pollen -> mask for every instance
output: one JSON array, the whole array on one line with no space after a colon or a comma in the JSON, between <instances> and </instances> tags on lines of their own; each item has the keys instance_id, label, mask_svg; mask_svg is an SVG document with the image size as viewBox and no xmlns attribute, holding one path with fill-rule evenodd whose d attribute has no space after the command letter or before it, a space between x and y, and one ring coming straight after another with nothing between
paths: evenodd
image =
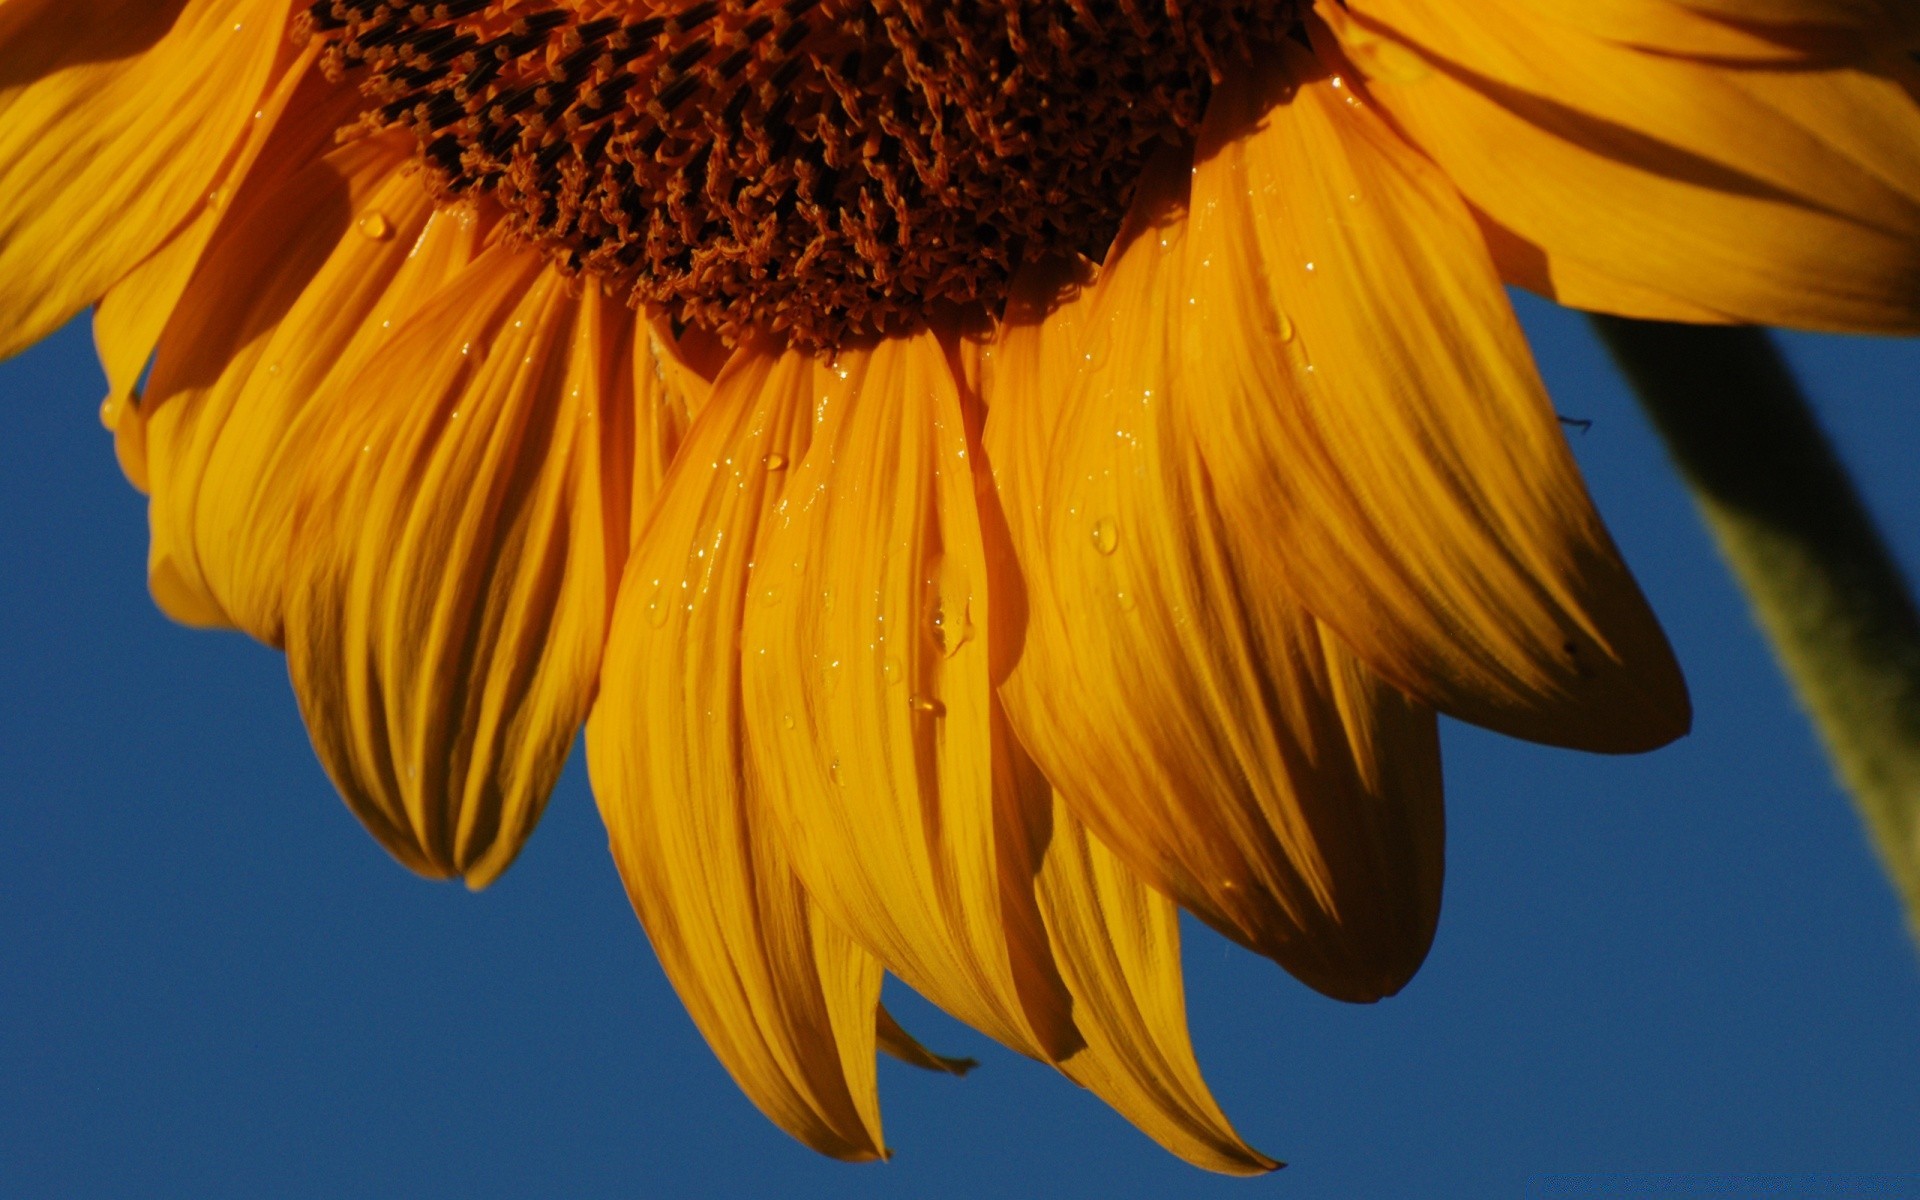
<instances>
[{"instance_id":1,"label":"pollen","mask_svg":"<svg viewBox=\"0 0 1920 1200\"><path fill-rule=\"evenodd\" d=\"M1022 259L1069 251L1099 256L1115 233L1142 165L1157 148L1192 136L1212 86L1233 61L1297 30L1298 0L582 0L446 0L440 3L321 0L305 12L303 35L322 39L327 72L356 79L372 107L368 124L413 131L431 184L442 197L483 197L498 205L510 235L539 247L568 270L595 276L630 300L736 341L752 330L779 333L810 347L898 329L945 305L998 307Z\"/></svg>"}]
</instances>

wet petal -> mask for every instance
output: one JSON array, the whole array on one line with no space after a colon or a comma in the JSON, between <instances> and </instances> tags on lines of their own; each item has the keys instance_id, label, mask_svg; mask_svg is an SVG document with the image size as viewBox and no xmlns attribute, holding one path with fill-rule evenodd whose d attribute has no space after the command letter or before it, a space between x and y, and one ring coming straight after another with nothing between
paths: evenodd
<instances>
[{"instance_id":1,"label":"wet petal","mask_svg":"<svg viewBox=\"0 0 1920 1200\"><path fill-rule=\"evenodd\" d=\"M408 169L410 147L389 139L364 139L242 195L171 314L139 413L147 427L151 504L150 586L165 612L189 624L235 626L273 645L282 641L286 554L300 464L331 413L306 413L328 378L357 370L389 334L470 261L477 249L470 223L451 217L432 218L432 201ZM362 213L379 214L380 238L361 231Z\"/></svg>"},{"instance_id":2,"label":"wet petal","mask_svg":"<svg viewBox=\"0 0 1920 1200\"><path fill-rule=\"evenodd\" d=\"M1149 219L1185 170L1159 170L1136 205L1136 218L1095 288L1069 297L1042 323L1024 300L995 351L987 442L1027 583L1025 636L1002 691L1020 736L1072 811L1143 878L1230 936L1273 958L1314 987L1347 999L1374 999L1399 989L1425 956L1437 913L1442 849L1437 745L1432 714L1374 679L1292 599L1250 544L1274 536L1270 527L1236 525L1226 517L1189 427L1201 402L1183 332L1177 222L1156 227Z\"/></svg>"},{"instance_id":3,"label":"wet petal","mask_svg":"<svg viewBox=\"0 0 1920 1200\"><path fill-rule=\"evenodd\" d=\"M1920 111L1910 62L1899 68L1736 66L1636 50L1535 15L1524 0L1496 0L1446 13L1418 0L1364 0L1352 7L1361 42L1393 46L1402 65L1382 69L1377 53L1353 47L1369 91L1475 205L1533 250L1533 267L1511 276L1567 303L1650 318L1706 310L1728 320L1839 330L1909 332L1920 328L1920 155ZM1619 289L1588 284L1593 277L1621 280L1651 297L1639 304Z\"/></svg>"},{"instance_id":4,"label":"wet petal","mask_svg":"<svg viewBox=\"0 0 1920 1200\"><path fill-rule=\"evenodd\" d=\"M285 43L286 6L266 0L173 0L162 5L115 0L72 0L66 3L15 3L0 18L0 258L0 357L36 342L107 291L206 203L223 168L242 140Z\"/></svg>"},{"instance_id":5,"label":"wet petal","mask_svg":"<svg viewBox=\"0 0 1920 1200\"><path fill-rule=\"evenodd\" d=\"M472 887L484 886L509 865L539 816L589 702L626 536L608 528L608 513L628 513L632 453L630 440L631 317L592 286L571 297L567 280L531 253L498 248L481 256L356 373L313 402L327 422L305 463L288 562L286 639L293 682L321 759L349 804L398 859L427 875L462 875Z\"/></svg>"},{"instance_id":6,"label":"wet petal","mask_svg":"<svg viewBox=\"0 0 1920 1200\"><path fill-rule=\"evenodd\" d=\"M747 600L755 531L768 519L790 476L768 466L802 457L812 428L809 396L791 387L791 361L751 354L730 368L704 409L625 573L609 639L601 692L588 725L588 749L594 789L628 893L666 971L709 1043L746 1094L775 1122L806 1145L840 1158L872 1158L883 1154L875 1080L876 1013L881 979L879 963L822 919L796 877L756 776L748 770L739 678L741 616Z\"/></svg>"},{"instance_id":7,"label":"wet petal","mask_svg":"<svg viewBox=\"0 0 1920 1200\"><path fill-rule=\"evenodd\" d=\"M1171 908L1131 879L1100 873L1070 817L1056 822L1050 788L1010 736L990 682L1003 602L1015 602L1002 521L968 432L968 401L957 392L940 342L923 339L840 354L836 364L789 354L786 386L815 413L815 435L778 508L778 525L755 545L744 658L752 760L811 891L895 972L944 1008L1022 1051L1051 1061L1177 1153L1208 1168L1246 1173L1273 1165L1238 1139L1208 1094L1187 1044ZM905 1043L891 1048L922 1065L948 1065Z\"/></svg>"},{"instance_id":8,"label":"wet petal","mask_svg":"<svg viewBox=\"0 0 1920 1200\"><path fill-rule=\"evenodd\" d=\"M211 194L224 198L222 203L204 205L144 260L113 285L96 306L93 322L96 346L109 384L108 403L130 405L161 334L215 232L225 220L249 209L280 175L301 171L334 147L337 128L352 121L360 105L356 91L350 84L329 82L311 66L319 51L316 44L278 74L235 154L221 172Z\"/></svg>"},{"instance_id":9,"label":"wet petal","mask_svg":"<svg viewBox=\"0 0 1920 1200\"><path fill-rule=\"evenodd\" d=\"M828 914L874 952L892 972L950 1013L1026 1054L1056 1058L1073 1040L1026 879L1007 852L1010 788L998 777L1008 765L987 671L987 570L966 418L940 341L925 332L822 358L789 351L781 360L782 385L812 406L817 431L803 461L779 464L793 479L758 547L746 620L743 675L752 750L802 878Z\"/></svg>"},{"instance_id":10,"label":"wet petal","mask_svg":"<svg viewBox=\"0 0 1920 1200\"><path fill-rule=\"evenodd\" d=\"M1648 750L1684 733L1690 717L1684 686L1663 635L1593 509L1472 218L1448 183L1335 78L1304 80L1293 90L1278 67L1259 79L1232 79L1216 93L1195 165L1189 275L1194 430L1214 479L1222 514L1287 582L1299 601L1385 678L1440 710L1516 736L1597 751Z\"/></svg>"}]
</instances>

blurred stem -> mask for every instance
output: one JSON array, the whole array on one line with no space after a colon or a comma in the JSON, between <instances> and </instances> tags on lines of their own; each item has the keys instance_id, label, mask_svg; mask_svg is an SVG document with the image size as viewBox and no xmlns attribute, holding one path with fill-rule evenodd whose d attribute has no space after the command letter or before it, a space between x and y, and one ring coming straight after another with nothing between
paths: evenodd
<instances>
[{"instance_id":1,"label":"blurred stem","mask_svg":"<svg viewBox=\"0 0 1920 1200\"><path fill-rule=\"evenodd\" d=\"M1920 939L1920 617L1897 567L1772 339L1760 328L1677 325L1594 315L1593 323L1663 437L1848 789L1906 908L1910 931Z\"/></svg>"}]
</instances>

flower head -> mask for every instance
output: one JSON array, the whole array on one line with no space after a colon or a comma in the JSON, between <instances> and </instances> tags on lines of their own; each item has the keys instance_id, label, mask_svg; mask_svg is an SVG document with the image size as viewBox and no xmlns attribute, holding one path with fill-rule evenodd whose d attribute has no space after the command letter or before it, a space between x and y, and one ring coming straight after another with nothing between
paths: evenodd
<instances>
[{"instance_id":1,"label":"flower head","mask_svg":"<svg viewBox=\"0 0 1920 1200\"><path fill-rule=\"evenodd\" d=\"M1440 906L1443 838L1436 713L1552 744L1619 753L1658 747L1687 729L1687 695L1666 642L1589 502L1501 285L1625 315L1894 331L1920 326L1920 119L1906 10L1871 0L1609 0L1572 11L1544 0L719 0L320 0L0 0L0 351L28 344L89 303L111 390L104 411L129 477L152 494L152 592L169 614L283 646L317 751L351 808L395 858L425 875L489 883L525 843L581 724L616 863L659 958L715 1052L762 1110L807 1145L849 1159L883 1155L874 1052L948 1070L878 1007L886 972L1010 1047L1059 1067L1179 1155L1220 1171L1270 1169L1213 1103L1187 1041L1178 957L1180 907L1333 997L1373 1001L1403 987L1428 952Z\"/></svg>"}]
</instances>

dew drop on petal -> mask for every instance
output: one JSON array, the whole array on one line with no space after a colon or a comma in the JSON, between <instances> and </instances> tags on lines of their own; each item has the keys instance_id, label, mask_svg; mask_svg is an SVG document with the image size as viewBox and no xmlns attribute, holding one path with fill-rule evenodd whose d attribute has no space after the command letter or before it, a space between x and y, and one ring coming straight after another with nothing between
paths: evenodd
<instances>
[{"instance_id":1,"label":"dew drop on petal","mask_svg":"<svg viewBox=\"0 0 1920 1200\"><path fill-rule=\"evenodd\" d=\"M951 657L972 637L973 629L965 609L951 611L937 601L931 610L929 619L934 642L944 656Z\"/></svg>"},{"instance_id":2,"label":"dew drop on petal","mask_svg":"<svg viewBox=\"0 0 1920 1200\"><path fill-rule=\"evenodd\" d=\"M657 628L665 624L671 608L671 603L659 581L656 580L646 606L645 615L648 623Z\"/></svg>"},{"instance_id":3,"label":"dew drop on petal","mask_svg":"<svg viewBox=\"0 0 1920 1200\"><path fill-rule=\"evenodd\" d=\"M393 225L383 213L376 211L368 211L359 220L357 226L362 235L374 241L384 241L390 239L394 233Z\"/></svg>"},{"instance_id":4,"label":"dew drop on petal","mask_svg":"<svg viewBox=\"0 0 1920 1200\"><path fill-rule=\"evenodd\" d=\"M764 465L768 471L780 471L786 468L788 461L784 455L777 453L771 453L764 458Z\"/></svg>"},{"instance_id":5,"label":"dew drop on petal","mask_svg":"<svg viewBox=\"0 0 1920 1200\"><path fill-rule=\"evenodd\" d=\"M1102 518L1094 524L1091 535L1093 544L1096 550L1103 555L1111 555L1116 551L1118 543L1117 527L1112 518Z\"/></svg>"},{"instance_id":6,"label":"dew drop on petal","mask_svg":"<svg viewBox=\"0 0 1920 1200\"><path fill-rule=\"evenodd\" d=\"M882 670L883 678L888 685L896 685L900 683L904 673L901 661L898 656L888 655L884 662Z\"/></svg>"}]
</instances>

